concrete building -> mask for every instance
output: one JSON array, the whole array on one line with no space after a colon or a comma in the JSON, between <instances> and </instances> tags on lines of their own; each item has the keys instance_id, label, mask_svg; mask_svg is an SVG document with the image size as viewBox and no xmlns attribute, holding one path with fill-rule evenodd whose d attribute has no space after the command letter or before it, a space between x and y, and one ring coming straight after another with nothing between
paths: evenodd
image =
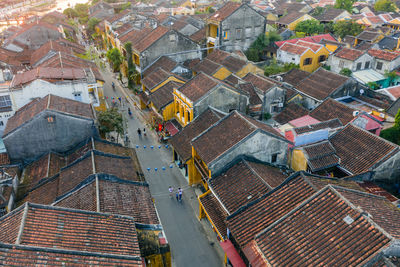
<instances>
[{"instance_id":1,"label":"concrete building","mask_svg":"<svg viewBox=\"0 0 400 267\"><path fill-rule=\"evenodd\" d=\"M353 72L365 69L369 69L373 67L373 62L374 58L366 52L364 51L344 47L333 54L329 56L327 64L333 72L338 73L343 69L346 68Z\"/></svg>"},{"instance_id":2,"label":"concrete building","mask_svg":"<svg viewBox=\"0 0 400 267\"><path fill-rule=\"evenodd\" d=\"M259 35L265 33L265 29L266 21L265 17L246 4L242 4L233 2L227 2L224 6L209 16L206 22L206 27L207 47L212 48L216 46L220 47L220 49L228 51L240 50L244 51L249 48Z\"/></svg>"},{"instance_id":3,"label":"concrete building","mask_svg":"<svg viewBox=\"0 0 400 267\"><path fill-rule=\"evenodd\" d=\"M97 131L94 124L95 115L91 105L53 95L47 95L46 97L34 100L29 103L17 111L8 121L3 134L3 140L6 148L11 160L20 160L27 161L35 159L40 156L51 151L58 152L64 152L72 148L87 138L97 134Z\"/></svg>"}]
</instances>

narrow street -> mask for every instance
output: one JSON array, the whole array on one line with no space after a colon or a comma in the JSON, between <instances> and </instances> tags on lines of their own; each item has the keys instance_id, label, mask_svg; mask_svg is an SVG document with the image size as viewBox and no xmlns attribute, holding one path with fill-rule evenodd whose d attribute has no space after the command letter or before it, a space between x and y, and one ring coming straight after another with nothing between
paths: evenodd
<instances>
[{"instance_id":1,"label":"narrow street","mask_svg":"<svg viewBox=\"0 0 400 267\"><path fill-rule=\"evenodd\" d=\"M136 148L139 160L148 183L159 215L171 248L173 266L181 267L192 266L223 266L223 254L215 235L212 231L211 227L205 219L200 222L198 219L198 201L193 188L189 187L187 181L175 164L172 163L172 154L171 149L163 144L159 149L160 144L155 133L146 126L140 111L137 107L130 105L133 115L132 119L128 117L126 97L127 89L123 89L113 77L109 70L107 69L101 72L105 80L104 91L108 104L111 105L111 97L115 97L117 103L120 96L123 100L123 104L120 109L127 123L128 134L130 141L130 146ZM168 190L168 186L173 186L175 190L180 186L183 190L183 199L182 203L177 202L175 197L170 198ZM146 128L147 136L138 137L137 128ZM115 92L111 88L111 84L113 80L116 86ZM146 170L151 167L150 171Z\"/></svg>"}]
</instances>

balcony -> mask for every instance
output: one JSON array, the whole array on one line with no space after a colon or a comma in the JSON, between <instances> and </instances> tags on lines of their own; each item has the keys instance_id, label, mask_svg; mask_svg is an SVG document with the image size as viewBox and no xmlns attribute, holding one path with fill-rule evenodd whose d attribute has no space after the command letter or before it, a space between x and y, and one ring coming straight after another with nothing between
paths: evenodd
<instances>
[{"instance_id":1,"label":"balcony","mask_svg":"<svg viewBox=\"0 0 400 267\"><path fill-rule=\"evenodd\" d=\"M218 38L211 37L207 37L207 43L210 43L215 44L217 39Z\"/></svg>"},{"instance_id":2,"label":"balcony","mask_svg":"<svg viewBox=\"0 0 400 267\"><path fill-rule=\"evenodd\" d=\"M203 166L201 162L196 158L194 158L194 164L196 168L199 172L201 176L204 183L206 184L208 179L209 179L208 172Z\"/></svg>"}]
</instances>

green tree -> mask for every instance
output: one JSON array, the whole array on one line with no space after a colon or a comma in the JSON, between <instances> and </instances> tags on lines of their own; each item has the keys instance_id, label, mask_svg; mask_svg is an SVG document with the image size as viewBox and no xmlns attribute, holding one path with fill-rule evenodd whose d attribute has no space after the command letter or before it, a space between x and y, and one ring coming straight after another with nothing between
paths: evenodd
<instances>
[{"instance_id":1,"label":"green tree","mask_svg":"<svg viewBox=\"0 0 400 267\"><path fill-rule=\"evenodd\" d=\"M123 60L122 56L120 52L117 48L113 48L109 50L108 50L106 54L107 59L112 63L113 71L115 72L120 70L120 65L121 65Z\"/></svg>"},{"instance_id":2,"label":"green tree","mask_svg":"<svg viewBox=\"0 0 400 267\"><path fill-rule=\"evenodd\" d=\"M316 7L316 9L315 7L313 11L312 9L311 15L314 16L318 16L324 13L326 9L323 7Z\"/></svg>"},{"instance_id":3,"label":"green tree","mask_svg":"<svg viewBox=\"0 0 400 267\"><path fill-rule=\"evenodd\" d=\"M131 89L133 89L134 85L136 82L139 74L134 64L133 63L132 48L132 44L131 42L127 42L124 46L127 55L128 71L128 87Z\"/></svg>"},{"instance_id":4,"label":"green tree","mask_svg":"<svg viewBox=\"0 0 400 267\"><path fill-rule=\"evenodd\" d=\"M388 0L377 0L374 5L374 9L377 11L394 12L395 12L397 8L395 4L392 1Z\"/></svg>"},{"instance_id":5,"label":"green tree","mask_svg":"<svg viewBox=\"0 0 400 267\"><path fill-rule=\"evenodd\" d=\"M339 74L350 77L352 73L352 72L351 70L347 68L343 68L339 73Z\"/></svg>"},{"instance_id":6,"label":"green tree","mask_svg":"<svg viewBox=\"0 0 400 267\"><path fill-rule=\"evenodd\" d=\"M76 4L74 8L77 13L79 17L83 17L88 16L89 8L88 4Z\"/></svg>"},{"instance_id":7,"label":"green tree","mask_svg":"<svg viewBox=\"0 0 400 267\"><path fill-rule=\"evenodd\" d=\"M399 109L395 117L395 126L399 128L400 130L400 109Z\"/></svg>"},{"instance_id":8,"label":"green tree","mask_svg":"<svg viewBox=\"0 0 400 267\"><path fill-rule=\"evenodd\" d=\"M390 86L392 83L398 76L395 71L390 72L386 71L385 70L385 75L384 75L387 79L388 77L389 83Z\"/></svg>"},{"instance_id":9,"label":"green tree","mask_svg":"<svg viewBox=\"0 0 400 267\"><path fill-rule=\"evenodd\" d=\"M297 32L302 32L306 34L307 35L311 35L320 33L324 32L324 26L321 24L316 20L304 20L297 24L295 30Z\"/></svg>"},{"instance_id":10,"label":"green tree","mask_svg":"<svg viewBox=\"0 0 400 267\"><path fill-rule=\"evenodd\" d=\"M78 14L76 10L72 8L68 8L64 10L63 13L65 15L69 18L77 18L78 16Z\"/></svg>"},{"instance_id":11,"label":"green tree","mask_svg":"<svg viewBox=\"0 0 400 267\"><path fill-rule=\"evenodd\" d=\"M120 135L122 135L124 131L123 124L122 114L120 114L116 108L114 108L104 111L98 113L99 130L100 134L104 137L107 133L114 132L118 133L117 134L117 142Z\"/></svg>"},{"instance_id":12,"label":"green tree","mask_svg":"<svg viewBox=\"0 0 400 267\"><path fill-rule=\"evenodd\" d=\"M369 88L374 90L379 88L379 84L375 82L368 82L367 85Z\"/></svg>"},{"instance_id":13,"label":"green tree","mask_svg":"<svg viewBox=\"0 0 400 267\"><path fill-rule=\"evenodd\" d=\"M261 60L263 53L265 48L271 44L281 39L280 35L275 32L268 32L266 36L266 34L260 34L257 38L251 45L247 51L245 51L246 56L249 60L254 61L256 62Z\"/></svg>"},{"instance_id":14,"label":"green tree","mask_svg":"<svg viewBox=\"0 0 400 267\"><path fill-rule=\"evenodd\" d=\"M90 31L90 35L91 34L95 32L95 28L100 22L100 20L94 17L93 17L89 19L88 24L88 30Z\"/></svg>"},{"instance_id":15,"label":"green tree","mask_svg":"<svg viewBox=\"0 0 400 267\"><path fill-rule=\"evenodd\" d=\"M400 109L399 109L395 117L395 121L394 126L381 131L380 136L385 139L396 144L400 145Z\"/></svg>"},{"instance_id":16,"label":"green tree","mask_svg":"<svg viewBox=\"0 0 400 267\"><path fill-rule=\"evenodd\" d=\"M344 9L351 13L352 13L353 4L355 3L355 0L336 0L334 7L338 9Z\"/></svg>"},{"instance_id":17,"label":"green tree","mask_svg":"<svg viewBox=\"0 0 400 267\"><path fill-rule=\"evenodd\" d=\"M347 35L356 36L360 33L362 32L362 26L354 21L352 20L344 20L342 21L337 21L339 22L333 24L333 30L335 34L341 38L343 38Z\"/></svg>"}]
</instances>

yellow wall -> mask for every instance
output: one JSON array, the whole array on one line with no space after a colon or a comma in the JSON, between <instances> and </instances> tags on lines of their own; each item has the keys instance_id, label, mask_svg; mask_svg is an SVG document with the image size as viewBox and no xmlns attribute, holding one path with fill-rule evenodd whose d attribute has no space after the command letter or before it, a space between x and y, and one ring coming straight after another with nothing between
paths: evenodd
<instances>
[{"instance_id":1,"label":"yellow wall","mask_svg":"<svg viewBox=\"0 0 400 267\"><path fill-rule=\"evenodd\" d=\"M296 149L294 149L292 153L291 162L291 167L294 171L307 170L307 161L304 154L302 150Z\"/></svg>"},{"instance_id":2,"label":"yellow wall","mask_svg":"<svg viewBox=\"0 0 400 267\"><path fill-rule=\"evenodd\" d=\"M226 78L230 75L231 75L231 72L227 69L225 67L221 67L217 72L213 74L213 78L214 77L220 80L224 80Z\"/></svg>"},{"instance_id":3,"label":"yellow wall","mask_svg":"<svg viewBox=\"0 0 400 267\"><path fill-rule=\"evenodd\" d=\"M275 15L271 13L268 13L266 17L267 20L270 21L278 21L278 16Z\"/></svg>"},{"instance_id":4,"label":"yellow wall","mask_svg":"<svg viewBox=\"0 0 400 267\"><path fill-rule=\"evenodd\" d=\"M300 69L308 72L312 72L319 68L321 65L322 64L318 62L319 58L321 55L325 55L326 59L327 59L330 53L329 54L329 50L324 47L323 47L320 49L315 53L310 49L303 54L300 59ZM307 58L312 58L312 60L311 64L308 65L304 65L304 60Z\"/></svg>"},{"instance_id":5,"label":"yellow wall","mask_svg":"<svg viewBox=\"0 0 400 267\"><path fill-rule=\"evenodd\" d=\"M212 191L208 190L207 192L203 194L198 197L200 211L199 215L199 219L201 219L205 217L207 217L208 220L213 227L213 230L217 233L221 240L224 240L223 236L219 232L217 228L209 216L207 212L204 208L201 203L201 198L202 198L208 195Z\"/></svg>"},{"instance_id":6,"label":"yellow wall","mask_svg":"<svg viewBox=\"0 0 400 267\"><path fill-rule=\"evenodd\" d=\"M205 170L209 173L209 177L211 177L211 172L201 159L199 159L199 157L196 152L193 146L192 147L192 157L188 162L189 174L188 178L189 182L189 185L197 184L202 183L203 185L208 191L208 185L203 183L202 178L200 173L195 166L194 162L194 158L197 158L202 164Z\"/></svg>"},{"instance_id":7,"label":"yellow wall","mask_svg":"<svg viewBox=\"0 0 400 267\"><path fill-rule=\"evenodd\" d=\"M189 122L193 120L193 110L192 103L188 103L185 99L181 98L174 90L174 113L175 117L179 123L183 126L186 126ZM189 119L188 116L188 111L190 114ZM179 117L178 115L177 113L179 113Z\"/></svg>"},{"instance_id":8,"label":"yellow wall","mask_svg":"<svg viewBox=\"0 0 400 267\"><path fill-rule=\"evenodd\" d=\"M235 74L241 78L242 78L247 75L247 74L251 72L252 73L257 74L264 75L264 71L262 69L251 63L249 63L240 70Z\"/></svg>"},{"instance_id":9,"label":"yellow wall","mask_svg":"<svg viewBox=\"0 0 400 267\"><path fill-rule=\"evenodd\" d=\"M172 119L173 118L174 118L175 111L174 106L174 102L171 103L165 107L164 108L162 112L162 116L164 121L168 121Z\"/></svg>"},{"instance_id":10,"label":"yellow wall","mask_svg":"<svg viewBox=\"0 0 400 267\"><path fill-rule=\"evenodd\" d=\"M326 44L325 46L327 49L328 50L331 52L335 52L336 50L339 46L334 44Z\"/></svg>"},{"instance_id":11,"label":"yellow wall","mask_svg":"<svg viewBox=\"0 0 400 267\"><path fill-rule=\"evenodd\" d=\"M174 81L180 83L184 83L183 81L179 79L174 76L170 76L170 77L156 86L151 90L152 94L154 92L161 87L170 81ZM144 87L143 89L145 90Z\"/></svg>"},{"instance_id":12,"label":"yellow wall","mask_svg":"<svg viewBox=\"0 0 400 267\"><path fill-rule=\"evenodd\" d=\"M207 36L212 37L214 38L217 37L217 32L218 26L213 24L208 24L209 29L208 27L209 32L208 33L209 35Z\"/></svg>"},{"instance_id":13,"label":"yellow wall","mask_svg":"<svg viewBox=\"0 0 400 267\"><path fill-rule=\"evenodd\" d=\"M138 54L134 53L132 53L133 55L133 62L138 66L140 66L140 59Z\"/></svg>"},{"instance_id":14,"label":"yellow wall","mask_svg":"<svg viewBox=\"0 0 400 267\"><path fill-rule=\"evenodd\" d=\"M287 28L293 31L294 31L298 23L302 22L300 21L309 20L317 20L309 15L306 14L304 15L288 25Z\"/></svg>"}]
</instances>

